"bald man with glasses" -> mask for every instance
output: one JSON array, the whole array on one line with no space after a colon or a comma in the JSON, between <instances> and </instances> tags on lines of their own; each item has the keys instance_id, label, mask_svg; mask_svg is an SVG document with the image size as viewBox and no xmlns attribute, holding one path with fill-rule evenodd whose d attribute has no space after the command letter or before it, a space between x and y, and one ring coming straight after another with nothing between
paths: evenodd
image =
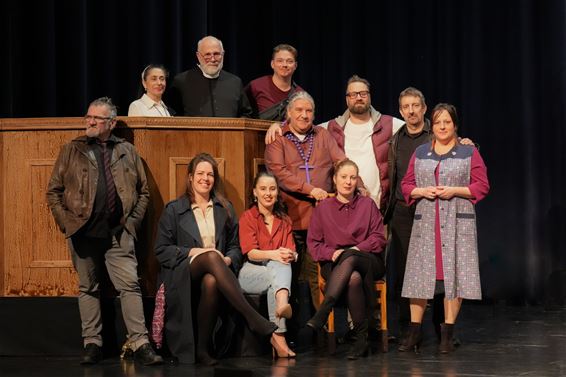
<instances>
[{"instance_id":1,"label":"bald man with glasses","mask_svg":"<svg viewBox=\"0 0 566 377\"><path fill-rule=\"evenodd\" d=\"M198 62L197 66L175 76L170 92L166 94L167 103L173 107L177 114L187 116L210 117L252 117L252 110L248 99L244 91L241 79L237 76L223 70L224 49L221 40L213 36L206 36L199 41L197 45L196 57Z\"/></svg>"}]
</instances>

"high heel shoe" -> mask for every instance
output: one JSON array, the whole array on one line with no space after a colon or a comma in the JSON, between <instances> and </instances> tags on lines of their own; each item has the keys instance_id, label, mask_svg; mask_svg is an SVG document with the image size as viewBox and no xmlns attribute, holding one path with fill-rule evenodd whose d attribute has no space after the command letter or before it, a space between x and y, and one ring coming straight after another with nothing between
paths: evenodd
<instances>
[{"instance_id":1,"label":"high heel shoe","mask_svg":"<svg viewBox=\"0 0 566 377\"><path fill-rule=\"evenodd\" d=\"M272 346L272 355L274 360L278 358L295 358L296 354L290 350L285 340L284 335L275 333L271 336L270 342Z\"/></svg>"},{"instance_id":2,"label":"high heel shoe","mask_svg":"<svg viewBox=\"0 0 566 377\"><path fill-rule=\"evenodd\" d=\"M281 318L290 319L292 316L292 309L291 305L287 303L281 307L277 309L276 308L275 314L276 318Z\"/></svg>"},{"instance_id":3,"label":"high heel shoe","mask_svg":"<svg viewBox=\"0 0 566 377\"><path fill-rule=\"evenodd\" d=\"M402 343L398 348L398 352L405 352L414 349L415 352L418 352L420 345L422 341L421 324L417 323L411 322L408 333L406 339L404 339Z\"/></svg>"}]
</instances>

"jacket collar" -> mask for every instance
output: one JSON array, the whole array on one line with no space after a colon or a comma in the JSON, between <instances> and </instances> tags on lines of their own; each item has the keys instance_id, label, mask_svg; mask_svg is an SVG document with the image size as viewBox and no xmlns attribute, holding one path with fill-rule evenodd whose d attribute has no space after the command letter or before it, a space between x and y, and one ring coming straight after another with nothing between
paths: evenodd
<instances>
[{"instance_id":1,"label":"jacket collar","mask_svg":"<svg viewBox=\"0 0 566 377\"><path fill-rule=\"evenodd\" d=\"M350 112L347 108L344 113L340 116L336 117L335 120L342 129L345 127L346 123L350 117ZM378 111L372 106L370 106L370 114L371 120L374 125L378 122L381 117L382 114Z\"/></svg>"},{"instance_id":2,"label":"jacket collar","mask_svg":"<svg viewBox=\"0 0 566 377\"><path fill-rule=\"evenodd\" d=\"M422 132L424 132L428 134L431 134L432 131L431 128L430 120L426 118L424 120L425 123ZM408 134L407 128L408 128L406 123L405 122L400 130L399 128L399 132L403 131L404 132L407 134Z\"/></svg>"}]
</instances>

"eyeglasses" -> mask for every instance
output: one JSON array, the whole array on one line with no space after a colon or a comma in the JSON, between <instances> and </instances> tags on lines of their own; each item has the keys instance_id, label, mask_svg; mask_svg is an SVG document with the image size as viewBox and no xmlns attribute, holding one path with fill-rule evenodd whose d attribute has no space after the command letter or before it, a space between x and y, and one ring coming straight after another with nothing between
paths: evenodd
<instances>
[{"instance_id":1,"label":"eyeglasses","mask_svg":"<svg viewBox=\"0 0 566 377\"><path fill-rule=\"evenodd\" d=\"M87 122L94 121L98 123L101 123L112 119L112 117L105 117L97 116L87 115L83 118L85 122Z\"/></svg>"},{"instance_id":2,"label":"eyeglasses","mask_svg":"<svg viewBox=\"0 0 566 377\"><path fill-rule=\"evenodd\" d=\"M356 92L350 92L346 93L346 97L347 96L351 99L356 99L358 95L362 98L367 98L370 92L368 91L360 91Z\"/></svg>"},{"instance_id":3,"label":"eyeglasses","mask_svg":"<svg viewBox=\"0 0 566 377\"><path fill-rule=\"evenodd\" d=\"M295 60L291 59L276 59L273 61L277 64L281 65L287 63L285 64L291 65L295 63Z\"/></svg>"},{"instance_id":4,"label":"eyeglasses","mask_svg":"<svg viewBox=\"0 0 566 377\"><path fill-rule=\"evenodd\" d=\"M217 60L219 60L224 54L224 52L215 52L211 53L211 52L204 54L201 53L197 51L197 52L201 57L207 61L211 60L213 57Z\"/></svg>"}]
</instances>

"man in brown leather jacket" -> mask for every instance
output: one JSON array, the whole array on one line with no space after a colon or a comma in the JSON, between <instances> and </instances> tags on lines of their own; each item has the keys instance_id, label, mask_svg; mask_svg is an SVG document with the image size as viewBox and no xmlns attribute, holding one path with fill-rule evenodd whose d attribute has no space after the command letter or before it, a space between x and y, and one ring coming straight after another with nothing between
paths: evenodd
<instances>
[{"instance_id":1,"label":"man in brown leather jacket","mask_svg":"<svg viewBox=\"0 0 566 377\"><path fill-rule=\"evenodd\" d=\"M143 164L133 145L113 135L112 131L116 124L116 108L109 97L102 97L92 102L84 119L86 127L85 135L78 138L63 146L54 167L47 191L48 204L59 227L66 234L73 264L79 276L79 308L81 317L84 348L81 364L96 364L102 359L102 325L99 296L100 273L105 264L114 287L120 292L122 311L128 334L128 340L137 360L146 365L159 364L164 361L156 354L149 343L137 273L137 261L134 248L134 241L149 201L149 192Z\"/></svg>"}]
</instances>

